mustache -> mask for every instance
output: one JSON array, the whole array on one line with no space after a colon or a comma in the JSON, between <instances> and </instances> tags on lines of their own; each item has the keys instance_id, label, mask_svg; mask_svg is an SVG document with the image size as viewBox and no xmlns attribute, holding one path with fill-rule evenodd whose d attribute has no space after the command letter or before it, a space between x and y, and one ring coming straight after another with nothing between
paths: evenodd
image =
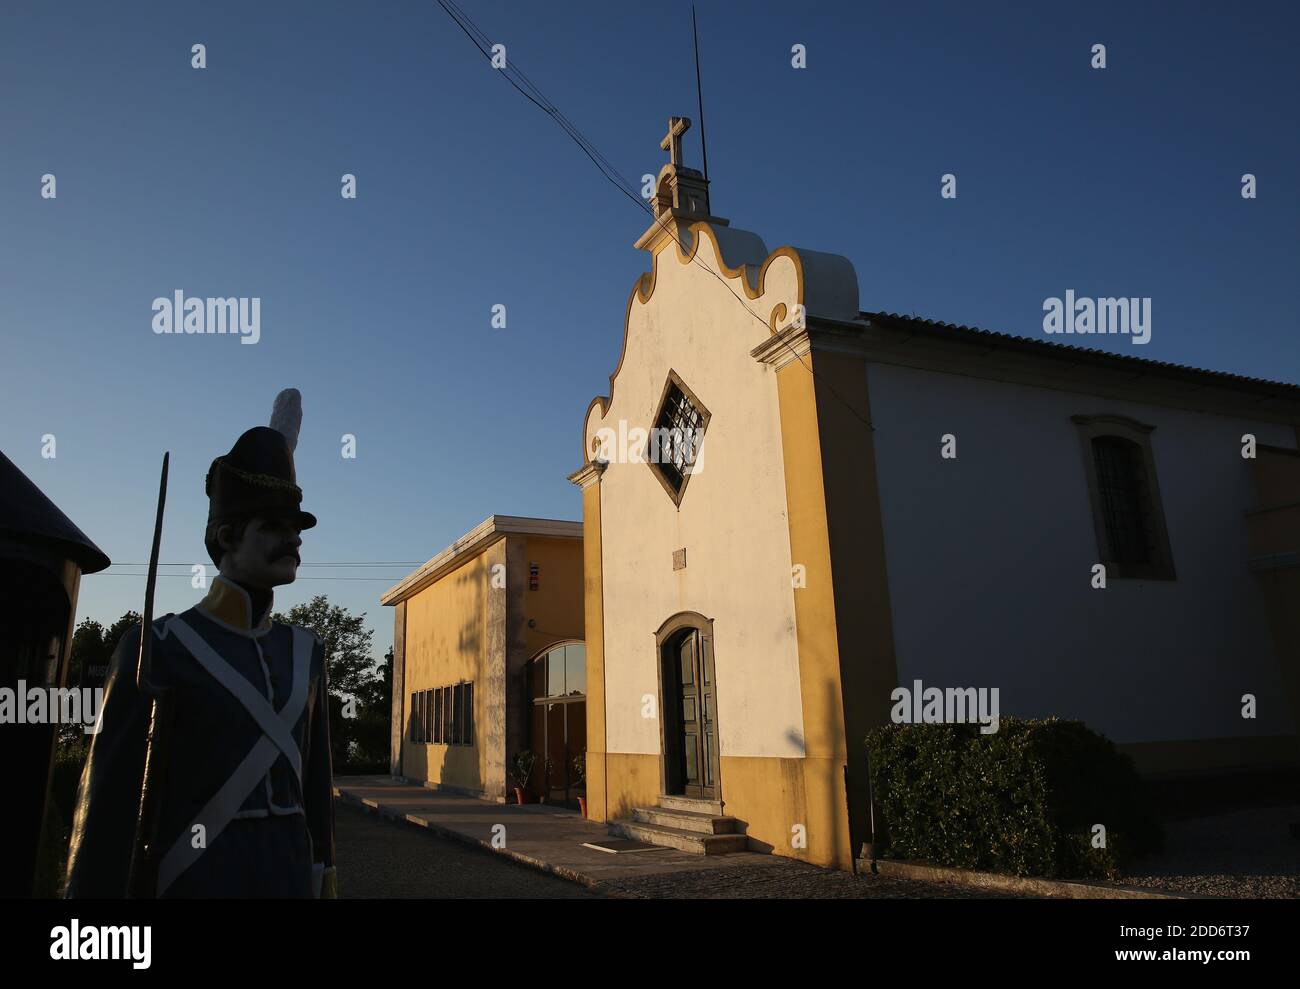
<instances>
[{"instance_id":1,"label":"mustache","mask_svg":"<svg viewBox=\"0 0 1300 989\"><path fill-rule=\"evenodd\" d=\"M286 557L292 557L301 566L301 560L297 548L291 545L283 545L278 547L269 555L268 560L274 562Z\"/></svg>"}]
</instances>

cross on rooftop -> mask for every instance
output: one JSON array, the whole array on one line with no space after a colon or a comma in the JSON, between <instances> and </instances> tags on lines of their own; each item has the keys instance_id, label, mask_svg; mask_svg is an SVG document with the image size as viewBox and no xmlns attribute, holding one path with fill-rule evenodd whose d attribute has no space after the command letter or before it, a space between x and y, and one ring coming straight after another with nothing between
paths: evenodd
<instances>
[{"instance_id":1,"label":"cross on rooftop","mask_svg":"<svg viewBox=\"0 0 1300 989\"><path fill-rule=\"evenodd\" d=\"M681 145L682 135L691 127L691 121L688 117L669 117L669 128L668 132L661 142L661 149L669 151L671 165L678 166L682 164L682 150Z\"/></svg>"}]
</instances>

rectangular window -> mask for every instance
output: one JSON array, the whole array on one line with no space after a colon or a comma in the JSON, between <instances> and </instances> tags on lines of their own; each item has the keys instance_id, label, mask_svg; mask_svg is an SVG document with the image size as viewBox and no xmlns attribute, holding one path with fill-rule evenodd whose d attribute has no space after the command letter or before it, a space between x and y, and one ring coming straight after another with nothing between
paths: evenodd
<instances>
[{"instance_id":1,"label":"rectangular window","mask_svg":"<svg viewBox=\"0 0 1300 989\"><path fill-rule=\"evenodd\" d=\"M473 690L473 682L465 684L465 742L468 746L474 744Z\"/></svg>"},{"instance_id":2,"label":"rectangular window","mask_svg":"<svg viewBox=\"0 0 1300 989\"><path fill-rule=\"evenodd\" d=\"M410 740L414 743L418 743L422 741L421 734L421 728L422 724L419 716L421 694L412 692L410 706Z\"/></svg>"},{"instance_id":3,"label":"rectangular window","mask_svg":"<svg viewBox=\"0 0 1300 989\"><path fill-rule=\"evenodd\" d=\"M434 692L434 718L433 723L434 729L434 741L441 744L444 740L442 730L443 688L437 688Z\"/></svg>"},{"instance_id":4,"label":"rectangular window","mask_svg":"<svg viewBox=\"0 0 1300 989\"><path fill-rule=\"evenodd\" d=\"M446 744L452 744L452 698L450 688L444 687L443 692L442 719L442 729L443 739Z\"/></svg>"},{"instance_id":5,"label":"rectangular window","mask_svg":"<svg viewBox=\"0 0 1300 989\"><path fill-rule=\"evenodd\" d=\"M452 739L452 744L462 744L463 712L463 685L458 684L452 688L453 694Z\"/></svg>"},{"instance_id":6,"label":"rectangular window","mask_svg":"<svg viewBox=\"0 0 1300 989\"><path fill-rule=\"evenodd\" d=\"M584 643L570 643L565 648L565 686L567 695L577 695L584 694L586 689L585 678L585 670L586 660Z\"/></svg>"},{"instance_id":7,"label":"rectangular window","mask_svg":"<svg viewBox=\"0 0 1300 989\"><path fill-rule=\"evenodd\" d=\"M552 697L564 696L565 692L565 681L566 675L565 652L564 647L559 647L548 654L546 659L547 669L547 696Z\"/></svg>"}]
</instances>

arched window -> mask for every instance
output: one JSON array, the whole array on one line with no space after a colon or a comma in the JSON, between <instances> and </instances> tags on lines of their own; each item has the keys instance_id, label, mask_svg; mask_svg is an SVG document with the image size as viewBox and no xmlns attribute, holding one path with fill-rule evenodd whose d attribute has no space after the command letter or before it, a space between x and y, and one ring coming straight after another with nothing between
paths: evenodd
<instances>
[{"instance_id":1,"label":"arched window","mask_svg":"<svg viewBox=\"0 0 1300 989\"><path fill-rule=\"evenodd\" d=\"M1073 416L1081 431L1100 562L1105 565L1109 577L1143 579L1175 579L1171 554L1156 475L1150 437L1154 428L1121 415Z\"/></svg>"},{"instance_id":2,"label":"arched window","mask_svg":"<svg viewBox=\"0 0 1300 989\"><path fill-rule=\"evenodd\" d=\"M586 704L585 643L572 641L551 646L530 661L527 667L527 687L530 700L528 734L530 748L536 759L527 789L535 796L555 804L575 804L578 796L585 794Z\"/></svg>"},{"instance_id":3,"label":"arched window","mask_svg":"<svg viewBox=\"0 0 1300 989\"><path fill-rule=\"evenodd\" d=\"M585 644L581 642L572 642L551 647L530 662L528 677L530 699L535 702L546 699L568 700L584 697L586 689L585 666Z\"/></svg>"}]
</instances>

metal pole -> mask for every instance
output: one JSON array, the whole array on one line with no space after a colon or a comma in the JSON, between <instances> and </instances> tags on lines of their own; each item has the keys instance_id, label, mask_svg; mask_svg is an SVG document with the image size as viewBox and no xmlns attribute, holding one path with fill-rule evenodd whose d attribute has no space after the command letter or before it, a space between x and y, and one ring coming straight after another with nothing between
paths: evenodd
<instances>
[{"instance_id":1,"label":"metal pole","mask_svg":"<svg viewBox=\"0 0 1300 989\"><path fill-rule=\"evenodd\" d=\"M161 791L165 781L166 757L171 727L172 695L154 679L152 661L152 621L170 453L164 453L154 533L147 580L136 676L137 686L141 694L152 699L152 704L135 837L129 874L127 895L131 898L153 898L157 897L158 835L161 806Z\"/></svg>"},{"instance_id":2,"label":"metal pole","mask_svg":"<svg viewBox=\"0 0 1300 989\"><path fill-rule=\"evenodd\" d=\"M700 121L700 133L704 179L708 181L707 150L705 139L705 126L702 96L698 39L698 33L696 22L695 6L692 4L692 21L695 51L695 63L697 79L697 97Z\"/></svg>"}]
</instances>

